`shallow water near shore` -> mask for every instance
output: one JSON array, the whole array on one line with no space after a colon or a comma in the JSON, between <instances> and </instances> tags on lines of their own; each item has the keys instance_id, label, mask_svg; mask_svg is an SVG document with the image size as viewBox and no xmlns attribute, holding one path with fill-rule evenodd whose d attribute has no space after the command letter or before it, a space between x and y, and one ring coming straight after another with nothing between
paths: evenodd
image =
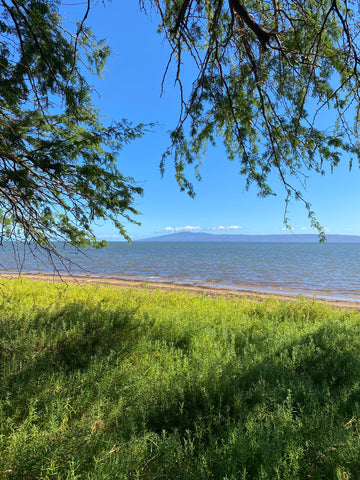
<instances>
[{"instance_id":1,"label":"shallow water near shore","mask_svg":"<svg viewBox=\"0 0 360 480\"><path fill-rule=\"evenodd\" d=\"M342 244L230 243L163 243L137 242L130 245L125 242L110 242L106 248L100 250L88 249L81 253L71 254L73 264L53 262L41 255L35 258L27 251L19 251L17 260L9 246L0 251L0 261L2 272L16 272L21 268L22 273L53 273L57 268L59 272L85 276L141 280L147 282L166 282L204 286L221 287L269 293L298 294L327 298L360 301L360 244Z\"/></svg>"}]
</instances>

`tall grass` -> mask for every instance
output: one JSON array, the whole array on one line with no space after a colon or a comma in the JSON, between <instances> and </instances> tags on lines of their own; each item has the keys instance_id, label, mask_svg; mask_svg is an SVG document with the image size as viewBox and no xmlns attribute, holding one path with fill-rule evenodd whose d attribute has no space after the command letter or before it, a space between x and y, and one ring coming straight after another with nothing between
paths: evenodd
<instances>
[{"instance_id":1,"label":"tall grass","mask_svg":"<svg viewBox=\"0 0 360 480\"><path fill-rule=\"evenodd\" d=\"M302 299L289 305L273 299L260 303L244 300L211 299L204 296L89 286L58 285L21 280L9 282L2 286L0 304L0 479L225 479L283 479L360 479L360 316L354 312L334 310L329 306Z\"/></svg>"}]
</instances>

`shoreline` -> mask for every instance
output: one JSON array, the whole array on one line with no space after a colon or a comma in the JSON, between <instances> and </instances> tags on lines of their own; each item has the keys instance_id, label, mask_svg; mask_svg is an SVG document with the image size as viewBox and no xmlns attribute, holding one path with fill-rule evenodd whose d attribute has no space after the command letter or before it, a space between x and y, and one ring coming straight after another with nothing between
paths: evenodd
<instances>
[{"instance_id":1,"label":"shoreline","mask_svg":"<svg viewBox=\"0 0 360 480\"><path fill-rule=\"evenodd\" d=\"M262 301L271 297L285 302L295 301L300 297L306 298L321 303L327 304L337 308L355 309L360 312L360 300L333 299L333 298L311 296L308 294L297 294L277 293L242 289L223 287L208 286L162 282L102 277L96 277L69 275L43 274L28 274L26 273L20 274L0 272L0 279L7 279L24 278L39 281L45 281L55 283L73 283L81 285L92 284L108 286L112 286L120 288L145 288L150 291L160 290L167 291L182 291L196 295L200 294L212 297L217 297L222 296L228 298L244 298L257 301Z\"/></svg>"}]
</instances>

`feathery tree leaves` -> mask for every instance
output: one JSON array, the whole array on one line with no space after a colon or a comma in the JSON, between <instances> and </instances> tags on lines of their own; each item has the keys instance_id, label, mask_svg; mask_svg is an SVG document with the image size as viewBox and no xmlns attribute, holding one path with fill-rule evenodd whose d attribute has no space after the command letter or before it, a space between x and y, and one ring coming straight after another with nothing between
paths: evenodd
<instances>
[{"instance_id":1,"label":"feathery tree leaves","mask_svg":"<svg viewBox=\"0 0 360 480\"><path fill-rule=\"evenodd\" d=\"M288 203L291 197L304 202L312 225L323 237L323 231L308 203L303 196L306 174L310 169L323 174L329 164L333 170L343 156L349 159L351 168L353 158L360 161L358 136L359 116L359 5L357 1L343 0L149 0L162 17L160 27L171 47L169 63L174 62L176 67L176 81L180 87L182 107L178 124L171 134L171 146L164 155L162 166L169 155L174 158L177 178L181 188L193 194L192 186L185 176L186 164L197 164L208 143L213 144L221 137L231 160L240 159L240 173L246 177L248 186L252 183L257 184L261 197L274 194L269 183L269 174L277 171L287 193L285 217ZM198 71L188 98L184 93L182 72L191 58ZM146 8L146 2L140 0L141 7ZM329 117L335 121L329 124Z\"/></svg>"},{"instance_id":2,"label":"feathery tree leaves","mask_svg":"<svg viewBox=\"0 0 360 480\"><path fill-rule=\"evenodd\" d=\"M269 179L271 173L277 171L287 193L287 203L292 197L305 202L312 225L323 235L323 231L303 194L304 181L308 170L324 173L328 165L335 168L344 154L351 161L360 159L358 135L359 109L359 8L357 2L344 0L259 0L156 0L140 1L141 7L152 4L161 15L161 27L171 47L170 63L175 61L177 82L180 87L182 107L178 124L171 134L171 145L164 155L161 167L170 155L174 158L177 179L181 188L193 194L192 186L184 174L187 163L197 165L208 143L213 144L221 137L231 160L240 159L240 173L246 177L248 186L255 182L262 197L273 194ZM125 120L105 127L92 103L91 90L85 75L87 69L100 76L110 49L103 41L97 42L85 24L91 5L86 0L83 17L73 29L60 15L61 0L0 0L0 241L22 240L55 253L54 241L60 239L76 246L99 245L92 231L93 222L110 218L122 234L127 236L120 219L135 221L134 197L142 192L132 178L123 177L117 168L117 155L122 145L143 134L144 125L132 126ZM189 97L185 96L182 81L183 61L194 60L198 72ZM333 125L328 122L327 109L334 120Z\"/></svg>"},{"instance_id":3,"label":"feathery tree leaves","mask_svg":"<svg viewBox=\"0 0 360 480\"><path fill-rule=\"evenodd\" d=\"M101 246L91 229L95 221L111 219L122 235L127 236L120 219L135 221L133 217L137 212L133 205L134 197L142 192L133 179L124 177L117 168L117 155L122 145L142 135L145 126L133 126L124 120L109 126L103 125L91 99L92 90L85 77L88 70L100 76L110 49L103 41L97 42L85 22L90 9L90 0L86 2L82 20L75 25L65 22L59 12L61 2L57 0L0 0L0 242L18 240L42 248L50 254L57 254L55 241L60 240L77 247L89 245Z\"/></svg>"}]
</instances>

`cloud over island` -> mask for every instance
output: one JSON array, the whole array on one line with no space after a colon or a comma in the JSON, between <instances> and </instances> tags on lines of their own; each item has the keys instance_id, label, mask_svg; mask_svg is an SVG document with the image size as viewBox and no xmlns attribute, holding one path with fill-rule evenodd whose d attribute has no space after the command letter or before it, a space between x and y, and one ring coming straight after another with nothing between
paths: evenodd
<instances>
[{"instance_id":1,"label":"cloud over island","mask_svg":"<svg viewBox=\"0 0 360 480\"><path fill-rule=\"evenodd\" d=\"M244 227L234 225L228 226L224 226L220 225L222 226L211 227L189 226L177 227L173 227L169 226L164 229L155 233L169 233L192 232L228 232L241 230Z\"/></svg>"}]
</instances>

